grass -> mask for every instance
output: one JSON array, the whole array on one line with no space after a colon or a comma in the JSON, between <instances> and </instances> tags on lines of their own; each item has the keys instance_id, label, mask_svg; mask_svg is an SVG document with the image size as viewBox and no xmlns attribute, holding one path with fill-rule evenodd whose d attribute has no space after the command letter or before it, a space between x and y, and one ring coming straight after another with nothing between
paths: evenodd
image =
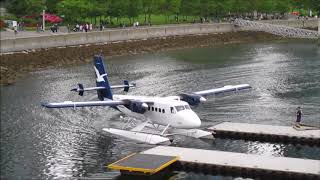
<instances>
[{"instance_id":1,"label":"grass","mask_svg":"<svg viewBox=\"0 0 320 180\"><path fill-rule=\"evenodd\" d=\"M24 30L29 31L36 31L37 29L37 27L24 27Z\"/></svg>"},{"instance_id":2,"label":"grass","mask_svg":"<svg viewBox=\"0 0 320 180\"><path fill-rule=\"evenodd\" d=\"M164 15L151 15L151 24L154 25L176 24L187 23L191 23L195 21L193 20L199 21L199 17L193 16L189 16L187 17L183 16L179 16L179 21L177 21L175 20L175 16L169 16L168 20L167 17ZM132 20L131 24L129 18L117 18L112 18L113 25L111 26L114 27L119 27L121 23L122 24L126 24L128 26L132 26L133 22L137 22L138 21L140 25L143 25L145 20L145 16L143 15L141 15L133 19L130 20ZM95 24L94 23L94 18L86 18L82 20L79 20L83 23L87 22ZM100 19L98 16L96 19L96 24L99 25L100 23ZM106 19L110 20L109 18L103 17L102 16L102 20ZM148 21L148 16L147 19ZM110 28L110 23L109 26Z\"/></svg>"}]
</instances>

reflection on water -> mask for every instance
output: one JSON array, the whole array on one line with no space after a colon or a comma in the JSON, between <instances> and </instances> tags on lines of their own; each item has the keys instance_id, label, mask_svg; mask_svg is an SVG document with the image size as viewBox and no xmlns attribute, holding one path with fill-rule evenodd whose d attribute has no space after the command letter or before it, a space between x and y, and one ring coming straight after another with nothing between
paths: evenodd
<instances>
[{"instance_id":1,"label":"reflection on water","mask_svg":"<svg viewBox=\"0 0 320 180\"><path fill-rule=\"evenodd\" d=\"M252 91L229 96L220 96L208 98L207 102L194 108L199 115L203 122L203 126L209 126L222 121L257 123L281 125L291 125L294 119L295 108L299 105L303 107L304 115L304 123L315 125L319 124L319 116L320 88L320 48L309 42L291 42L289 43L267 43L228 45L210 48L198 48L135 56L119 57L107 59L108 71L111 84L120 84L124 78L136 82L138 86L130 91L130 95L175 95L182 92L190 92L232 84L248 83L254 87ZM102 132L103 127L123 127L126 118L120 118L121 114L111 109L103 107L96 107L72 109L45 109L40 106L40 101L71 101L96 100L96 93L86 93L83 98L69 91L80 82L87 86L95 86L92 64L79 66L53 69L37 72L13 85L8 87L1 87L1 178L14 179L79 178L92 177L110 179L126 179L117 172L106 169L106 165L134 152L138 152L154 146L139 144L123 139L119 139ZM176 135L173 146L229 151L264 155L319 159L320 149L312 147L276 144L237 140L217 139L215 141L194 139ZM179 172L174 172L162 178L169 179L232 179L229 177L216 177L191 173ZM124 93L118 90L114 93ZM136 120L137 124L142 121Z\"/></svg>"},{"instance_id":2,"label":"reflection on water","mask_svg":"<svg viewBox=\"0 0 320 180\"><path fill-rule=\"evenodd\" d=\"M248 143L248 152L252 154L257 154L267 156L283 156L284 154L284 150L286 146L286 145L281 144L265 143L255 142L252 142Z\"/></svg>"}]
</instances>

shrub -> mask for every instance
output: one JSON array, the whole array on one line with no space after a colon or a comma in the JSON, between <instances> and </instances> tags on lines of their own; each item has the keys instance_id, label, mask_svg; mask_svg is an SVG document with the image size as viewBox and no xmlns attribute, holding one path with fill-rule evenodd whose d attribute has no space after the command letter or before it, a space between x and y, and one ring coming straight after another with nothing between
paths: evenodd
<instances>
[{"instance_id":1,"label":"shrub","mask_svg":"<svg viewBox=\"0 0 320 180\"><path fill-rule=\"evenodd\" d=\"M13 20L18 21L18 18L14 15L13 15L9 14L11 15L1 16L0 15L0 19L3 20Z\"/></svg>"}]
</instances>

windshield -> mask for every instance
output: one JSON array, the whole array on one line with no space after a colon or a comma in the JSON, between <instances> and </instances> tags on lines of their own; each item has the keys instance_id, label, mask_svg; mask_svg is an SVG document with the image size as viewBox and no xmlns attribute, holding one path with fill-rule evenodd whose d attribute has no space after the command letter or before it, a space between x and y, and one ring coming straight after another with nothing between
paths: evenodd
<instances>
[{"instance_id":1,"label":"windshield","mask_svg":"<svg viewBox=\"0 0 320 180\"><path fill-rule=\"evenodd\" d=\"M185 105L185 109L191 109L189 105Z\"/></svg>"},{"instance_id":2,"label":"windshield","mask_svg":"<svg viewBox=\"0 0 320 180\"><path fill-rule=\"evenodd\" d=\"M178 112L184 110L186 108L183 106L175 106L175 107L177 111Z\"/></svg>"}]
</instances>

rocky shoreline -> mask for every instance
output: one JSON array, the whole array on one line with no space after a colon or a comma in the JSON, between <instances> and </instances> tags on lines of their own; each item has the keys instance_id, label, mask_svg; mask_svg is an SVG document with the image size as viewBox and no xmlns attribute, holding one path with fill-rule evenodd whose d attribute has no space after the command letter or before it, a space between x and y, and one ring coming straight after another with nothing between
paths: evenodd
<instances>
[{"instance_id":1,"label":"rocky shoreline","mask_svg":"<svg viewBox=\"0 0 320 180\"><path fill-rule=\"evenodd\" d=\"M134 54L155 52L176 49L197 47L212 46L220 44L234 43L267 41L280 39L280 37L262 32L249 32L244 31L240 32L236 32L212 34L198 35L170 36L172 37L155 38L140 40L134 40L119 42L115 42L104 44L82 45L78 46L53 48L19 52L2 54L0 55L1 59L0 64L0 85L8 85L13 84L26 73L43 69L50 67L57 67L67 65L86 63L90 62L93 55L101 53L105 56L110 56Z\"/></svg>"}]
</instances>

